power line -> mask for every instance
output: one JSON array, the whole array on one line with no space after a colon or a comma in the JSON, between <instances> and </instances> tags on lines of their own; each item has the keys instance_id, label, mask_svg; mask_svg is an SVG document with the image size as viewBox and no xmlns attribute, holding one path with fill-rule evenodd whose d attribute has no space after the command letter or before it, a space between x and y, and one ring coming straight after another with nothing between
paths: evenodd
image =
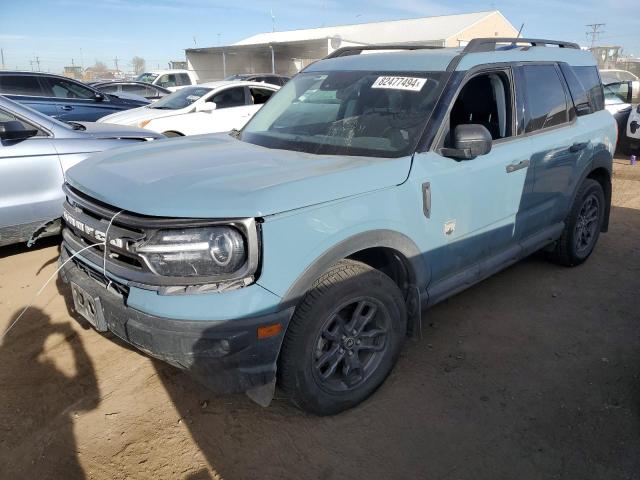
<instances>
[{"instance_id":1,"label":"power line","mask_svg":"<svg viewBox=\"0 0 640 480\"><path fill-rule=\"evenodd\" d=\"M601 35L605 31L601 29L607 24L603 23L597 23L593 24L589 24L585 26L592 29L586 32L587 37L591 37L591 48L593 48L596 42Z\"/></svg>"}]
</instances>

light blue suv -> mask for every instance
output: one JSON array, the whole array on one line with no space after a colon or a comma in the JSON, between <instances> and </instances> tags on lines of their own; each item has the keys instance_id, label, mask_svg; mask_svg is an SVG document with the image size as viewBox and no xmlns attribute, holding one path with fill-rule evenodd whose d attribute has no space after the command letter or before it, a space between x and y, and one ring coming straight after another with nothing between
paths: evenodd
<instances>
[{"instance_id":1,"label":"light blue suv","mask_svg":"<svg viewBox=\"0 0 640 480\"><path fill-rule=\"evenodd\" d=\"M63 278L70 282L77 311L100 331L110 331L145 352L188 371L221 393L243 391L263 406L271 401L276 381L296 406L319 415L338 413L363 401L381 384L394 365L406 336L419 331L421 311L543 248L562 264L575 267L590 257L600 233L607 230L610 206L612 154L617 134L613 118L603 108L603 92L593 56L571 44L557 41L497 38L472 40L463 50L417 46L346 47L307 67L275 94L242 131L227 135L195 136L104 153L69 170L62 251Z\"/></svg>"}]
</instances>

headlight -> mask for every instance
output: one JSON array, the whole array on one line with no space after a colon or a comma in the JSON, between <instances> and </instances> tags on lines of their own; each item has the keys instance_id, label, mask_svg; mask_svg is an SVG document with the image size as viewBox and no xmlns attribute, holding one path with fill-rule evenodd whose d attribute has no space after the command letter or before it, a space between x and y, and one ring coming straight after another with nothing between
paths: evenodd
<instances>
[{"instance_id":1,"label":"headlight","mask_svg":"<svg viewBox=\"0 0 640 480\"><path fill-rule=\"evenodd\" d=\"M167 230L160 230L156 232L146 241L135 248L136 252L144 259L151 270L158 275L186 277L207 277L231 274L238 271L247 261L247 251L245 239L241 233L233 227L223 226Z\"/></svg>"}]
</instances>

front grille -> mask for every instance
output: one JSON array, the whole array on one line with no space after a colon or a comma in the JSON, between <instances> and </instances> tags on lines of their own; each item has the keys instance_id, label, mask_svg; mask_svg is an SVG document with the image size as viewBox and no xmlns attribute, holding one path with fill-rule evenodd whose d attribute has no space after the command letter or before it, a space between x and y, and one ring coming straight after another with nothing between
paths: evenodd
<instances>
[{"instance_id":1,"label":"front grille","mask_svg":"<svg viewBox=\"0 0 640 480\"><path fill-rule=\"evenodd\" d=\"M79 256L131 285L154 288L159 287L220 284L220 282L235 281L252 276L258 268L258 254L259 244L257 228L254 219L237 219L221 220L161 217L141 215L125 211L91 198L66 183L63 188L67 198L64 204L63 218L65 225L63 237L66 246L72 253L84 249ZM207 278L199 277L169 277L156 274L148 266L142 257L135 253L135 247L160 229L171 229L212 226L215 225L231 225L237 227L245 236L249 253L249 260L237 274ZM104 241L108 230L108 243L105 250Z\"/></svg>"}]
</instances>

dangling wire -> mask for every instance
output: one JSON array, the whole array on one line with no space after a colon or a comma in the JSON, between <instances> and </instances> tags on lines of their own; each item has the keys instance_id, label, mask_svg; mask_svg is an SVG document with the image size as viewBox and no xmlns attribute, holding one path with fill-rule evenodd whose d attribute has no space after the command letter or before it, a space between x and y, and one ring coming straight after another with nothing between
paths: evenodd
<instances>
[{"instance_id":1,"label":"dangling wire","mask_svg":"<svg viewBox=\"0 0 640 480\"><path fill-rule=\"evenodd\" d=\"M0 346L4 339L25 313L33 304L53 278L55 278L61 269L70 261L75 257L84 251L94 247L102 245L104 246L103 266L103 273L106 279L106 255L108 240L108 235L114 219L125 210L121 210L112 216L105 234L105 241L93 244L85 247L77 251L61 264L56 270L46 281L40 288L32 298L30 302L21 312L17 317L0 336Z\"/></svg>"}]
</instances>

